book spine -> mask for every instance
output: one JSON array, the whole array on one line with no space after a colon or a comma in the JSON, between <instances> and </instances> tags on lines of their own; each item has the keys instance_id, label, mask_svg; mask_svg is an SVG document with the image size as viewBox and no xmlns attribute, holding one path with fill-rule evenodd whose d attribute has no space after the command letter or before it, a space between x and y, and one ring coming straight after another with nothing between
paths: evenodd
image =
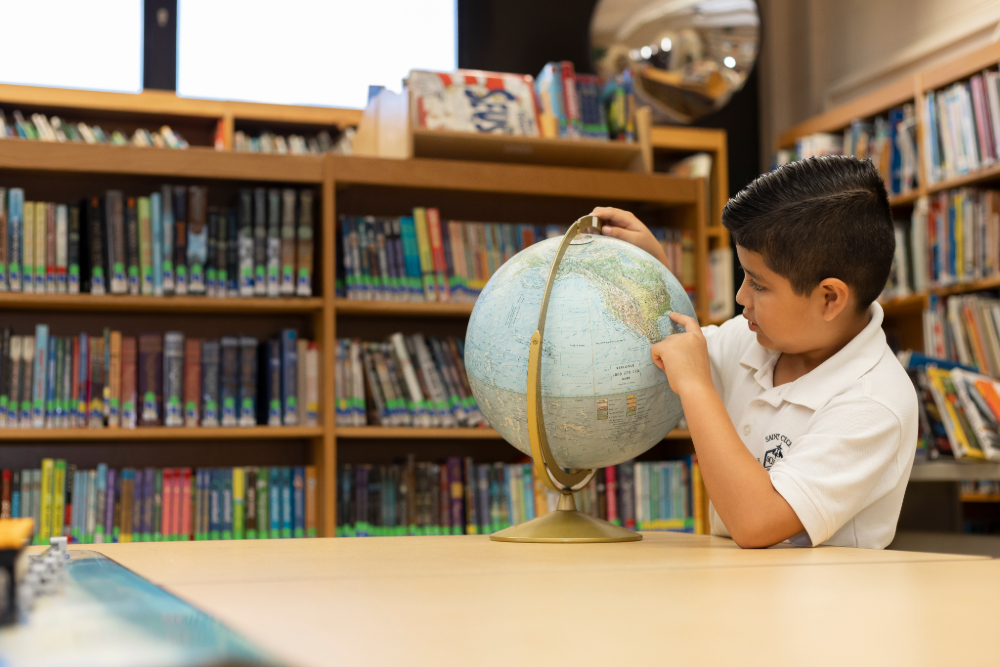
<instances>
[{"instance_id":1,"label":"book spine","mask_svg":"<svg viewBox=\"0 0 1000 667\"><path fill-rule=\"evenodd\" d=\"M189 467L182 469L182 482L180 488L180 534L179 539L182 541L187 541L191 539L193 531L192 522L192 497L193 493L191 476L192 471Z\"/></svg>"},{"instance_id":2,"label":"book spine","mask_svg":"<svg viewBox=\"0 0 1000 667\"><path fill-rule=\"evenodd\" d=\"M108 291L113 294L125 294L128 290L126 267L124 208L123 194L119 191L110 190L106 193L103 210L104 218L103 232L107 241L107 252L105 257L108 280Z\"/></svg>"},{"instance_id":3,"label":"book spine","mask_svg":"<svg viewBox=\"0 0 1000 667\"><path fill-rule=\"evenodd\" d=\"M203 347L203 340L194 338L189 338L184 341L184 376L183 380L184 388L184 426L189 427L198 427L200 420L200 407L202 388L201 370L202 368L201 355Z\"/></svg>"},{"instance_id":4,"label":"book spine","mask_svg":"<svg viewBox=\"0 0 1000 667\"><path fill-rule=\"evenodd\" d=\"M11 188L8 192L8 204L7 208L8 218L8 256L7 275L9 291L16 292L22 291L24 238L24 193L22 188Z\"/></svg>"},{"instance_id":5,"label":"book spine","mask_svg":"<svg viewBox=\"0 0 1000 667\"><path fill-rule=\"evenodd\" d=\"M281 381L282 372L281 363L281 353L282 341L277 339L267 341L266 362L267 374L266 378L267 408L267 425L272 426L280 426L282 422Z\"/></svg>"},{"instance_id":6,"label":"book spine","mask_svg":"<svg viewBox=\"0 0 1000 667\"><path fill-rule=\"evenodd\" d=\"M67 214L67 222L66 291L70 294L79 294L81 290L81 268L80 257L81 235L80 206L71 205L66 208ZM0 194L0 211L3 207L2 200L4 198ZM2 242L2 231L0 231L0 242ZM4 213L0 212L0 217L1 219ZM0 278L0 283L4 282Z\"/></svg>"},{"instance_id":7,"label":"book spine","mask_svg":"<svg viewBox=\"0 0 1000 667\"><path fill-rule=\"evenodd\" d=\"M185 340L182 332L166 332L163 339L163 376L164 426L184 426L184 419L183 399L184 393L184 360Z\"/></svg>"},{"instance_id":8,"label":"book spine","mask_svg":"<svg viewBox=\"0 0 1000 667\"><path fill-rule=\"evenodd\" d=\"M268 486L270 499L268 512L269 516L269 531L271 539L277 539L281 537L281 522L282 518L281 499L281 472L279 467L272 467L268 470L270 476Z\"/></svg>"},{"instance_id":9,"label":"book spine","mask_svg":"<svg viewBox=\"0 0 1000 667\"><path fill-rule=\"evenodd\" d=\"M190 186L188 196L188 230L187 249L188 271L188 293L201 295L206 293L205 266L207 259L207 246L208 236L206 211L207 201L207 188L199 186Z\"/></svg>"},{"instance_id":10,"label":"book spine","mask_svg":"<svg viewBox=\"0 0 1000 667\"><path fill-rule=\"evenodd\" d=\"M152 294L161 297L164 293L164 242L162 195L158 192L154 192L147 198L142 199L148 199L151 256L152 268Z\"/></svg>"},{"instance_id":11,"label":"book spine","mask_svg":"<svg viewBox=\"0 0 1000 667\"><path fill-rule=\"evenodd\" d=\"M221 516L220 535L221 539L226 540L232 539L233 516L233 499L232 476L233 470L230 468L222 468L218 470L221 491L220 502Z\"/></svg>"},{"instance_id":12,"label":"book spine","mask_svg":"<svg viewBox=\"0 0 1000 667\"><path fill-rule=\"evenodd\" d=\"M306 475L305 468L301 466L295 466L291 472L291 494L292 508L291 537L296 538L302 538L306 537Z\"/></svg>"},{"instance_id":13,"label":"book spine","mask_svg":"<svg viewBox=\"0 0 1000 667\"><path fill-rule=\"evenodd\" d=\"M254 263L254 295L263 296L267 294L267 246L268 242L267 213L268 198L266 188L256 188L253 192L253 231L254 251L253 255Z\"/></svg>"},{"instance_id":14,"label":"book spine","mask_svg":"<svg viewBox=\"0 0 1000 667\"><path fill-rule=\"evenodd\" d=\"M55 264L56 237L55 218L55 204L39 202L36 205L36 229L38 236L36 240L36 293L55 293L56 289Z\"/></svg>"},{"instance_id":15,"label":"book spine","mask_svg":"<svg viewBox=\"0 0 1000 667\"><path fill-rule=\"evenodd\" d=\"M253 218L253 191L247 188L239 190L237 212L238 234L236 241L238 257L238 291L240 297L251 297L254 293L254 241Z\"/></svg>"},{"instance_id":16,"label":"book spine","mask_svg":"<svg viewBox=\"0 0 1000 667\"><path fill-rule=\"evenodd\" d=\"M281 529L280 535L283 539L292 537L293 527L293 494L291 468L285 467L280 467L280 483L281 497L280 501L281 507Z\"/></svg>"},{"instance_id":17,"label":"book spine","mask_svg":"<svg viewBox=\"0 0 1000 667\"><path fill-rule=\"evenodd\" d=\"M35 293L35 245L36 241L35 220L35 202L25 201L23 205L22 250L22 291L26 293Z\"/></svg>"},{"instance_id":18,"label":"book spine","mask_svg":"<svg viewBox=\"0 0 1000 667\"><path fill-rule=\"evenodd\" d=\"M229 295L230 287L230 247L235 248L236 239L235 234L230 238L230 227L232 212L228 211L220 211L218 217L216 252L216 296L222 298Z\"/></svg>"},{"instance_id":19,"label":"book spine","mask_svg":"<svg viewBox=\"0 0 1000 667\"><path fill-rule=\"evenodd\" d=\"M282 421L284 425L291 426L298 425L298 402L300 398L298 394L298 365L297 332L293 329L284 329L281 333L281 402L283 410Z\"/></svg>"},{"instance_id":20,"label":"book spine","mask_svg":"<svg viewBox=\"0 0 1000 667\"><path fill-rule=\"evenodd\" d=\"M314 244L313 190L302 190L299 194L299 213L297 235L297 269L295 289L295 295L309 297L314 293L312 289Z\"/></svg>"},{"instance_id":21,"label":"book spine","mask_svg":"<svg viewBox=\"0 0 1000 667\"><path fill-rule=\"evenodd\" d=\"M140 294L149 296L154 295L155 291L154 242L151 202L149 197L140 197L135 200L138 219L139 245L139 262Z\"/></svg>"},{"instance_id":22,"label":"book spine","mask_svg":"<svg viewBox=\"0 0 1000 667\"><path fill-rule=\"evenodd\" d=\"M108 428L118 428L120 424L120 414L122 387L122 337L120 332L112 331L110 335L110 361L108 382L109 390L109 407L107 423Z\"/></svg>"},{"instance_id":23,"label":"book spine","mask_svg":"<svg viewBox=\"0 0 1000 667\"><path fill-rule=\"evenodd\" d=\"M169 295L175 292L176 285L175 280L176 276L174 262L175 257L174 242L176 236L174 210L174 194L172 186L165 185L161 187L160 197L162 232L161 240L162 246L162 279L163 293Z\"/></svg>"},{"instance_id":24,"label":"book spine","mask_svg":"<svg viewBox=\"0 0 1000 667\"><path fill-rule=\"evenodd\" d=\"M305 488L305 493L304 536L310 538L317 536L317 519L318 485L315 466L304 466Z\"/></svg>"},{"instance_id":25,"label":"book spine","mask_svg":"<svg viewBox=\"0 0 1000 667\"><path fill-rule=\"evenodd\" d=\"M0 292L8 291L8 279L9 249L8 210L7 189L0 186Z\"/></svg>"},{"instance_id":26,"label":"book spine","mask_svg":"<svg viewBox=\"0 0 1000 667\"><path fill-rule=\"evenodd\" d=\"M280 263L281 269L279 291L281 295L292 295L296 293L295 277L296 243L296 191L291 189L284 189L282 193L282 212L280 233L281 237L280 254Z\"/></svg>"},{"instance_id":27,"label":"book spine","mask_svg":"<svg viewBox=\"0 0 1000 667\"><path fill-rule=\"evenodd\" d=\"M248 467L245 471L245 497L244 506L245 518L244 522L245 534L245 539L257 539L257 472L255 467Z\"/></svg>"},{"instance_id":28,"label":"book spine","mask_svg":"<svg viewBox=\"0 0 1000 667\"><path fill-rule=\"evenodd\" d=\"M427 210L421 207L416 207L413 212L418 253L421 270L424 298L427 301L436 301L438 296L434 272L435 268L431 247L428 224Z\"/></svg>"},{"instance_id":29,"label":"book spine","mask_svg":"<svg viewBox=\"0 0 1000 667\"><path fill-rule=\"evenodd\" d=\"M218 297L218 251L220 220L220 212L216 210L208 210L207 215L206 236L207 242L206 261L204 269L205 295L211 298ZM224 285L222 296L225 296Z\"/></svg>"},{"instance_id":30,"label":"book spine","mask_svg":"<svg viewBox=\"0 0 1000 667\"><path fill-rule=\"evenodd\" d=\"M54 242L54 292L63 294L68 293L69 230L69 208L66 204L54 206L55 211L54 220L55 225Z\"/></svg>"},{"instance_id":31,"label":"book spine","mask_svg":"<svg viewBox=\"0 0 1000 667\"><path fill-rule=\"evenodd\" d=\"M220 469L212 468L208 473L209 522L207 539L214 540L219 540L221 537L223 516L222 518L222 504L223 482Z\"/></svg>"},{"instance_id":32,"label":"book spine","mask_svg":"<svg viewBox=\"0 0 1000 667\"><path fill-rule=\"evenodd\" d=\"M240 398L240 409L239 426L257 426L257 339L252 336L240 336L240 380L239 384Z\"/></svg>"},{"instance_id":33,"label":"book spine","mask_svg":"<svg viewBox=\"0 0 1000 667\"><path fill-rule=\"evenodd\" d=\"M162 416L161 410L163 385L163 339L160 335L152 334L144 334L139 337L139 364L138 377L139 395L141 402L140 425L145 426L157 426L161 424Z\"/></svg>"},{"instance_id":34,"label":"book spine","mask_svg":"<svg viewBox=\"0 0 1000 667\"><path fill-rule=\"evenodd\" d=\"M187 295L189 291L188 250L188 232L189 212L187 192L187 188L175 185L172 189L173 198L174 256L174 271L175 293L179 295Z\"/></svg>"},{"instance_id":35,"label":"book spine","mask_svg":"<svg viewBox=\"0 0 1000 667\"><path fill-rule=\"evenodd\" d=\"M48 361L49 330L47 325L39 324L36 328L34 340L34 366L32 374L30 411L27 422L34 428L44 428L47 393ZM22 412L22 421L26 417Z\"/></svg>"},{"instance_id":36,"label":"book spine","mask_svg":"<svg viewBox=\"0 0 1000 667\"><path fill-rule=\"evenodd\" d=\"M121 406L121 427L126 428L133 428L137 427L138 414L137 369L137 341L135 337L126 336L120 338L121 342L120 364L121 370L120 378Z\"/></svg>"},{"instance_id":37,"label":"book spine","mask_svg":"<svg viewBox=\"0 0 1000 667\"><path fill-rule=\"evenodd\" d=\"M126 242L128 293L132 295L139 295L141 291L140 237L140 232L136 197L128 197L125 201L125 234Z\"/></svg>"},{"instance_id":38,"label":"book spine","mask_svg":"<svg viewBox=\"0 0 1000 667\"><path fill-rule=\"evenodd\" d=\"M202 361L202 415L201 426L206 427L215 427L219 425L219 403L220 355L219 340L207 340L203 342L201 357Z\"/></svg>"},{"instance_id":39,"label":"book spine","mask_svg":"<svg viewBox=\"0 0 1000 667\"><path fill-rule=\"evenodd\" d=\"M235 337L223 337L220 342L221 356L221 404L222 408L221 425L225 427L238 425L239 409L238 403L239 399L239 339Z\"/></svg>"},{"instance_id":40,"label":"book spine","mask_svg":"<svg viewBox=\"0 0 1000 667\"><path fill-rule=\"evenodd\" d=\"M258 539L268 539L270 536L270 497L269 488L270 470L266 467L259 467L256 472L256 496L257 504L256 523L257 527L256 534Z\"/></svg>"},{"instance_id":41,"label":"book spine","mask_svg":"<svg viewBox=\"0 0 1000 667\"><path fill-rule=\"evenodd\" d=\"M65 460L61 459L57 459L54 466L52 494L52 505L51 528L50 536L59 536L63 535L65 523L67 479L66 474L67 470Z\"/></svg>"},{"instance_id":42,"label":"book spine","mask_svg":"<svg viewBox=\"0 0 1000 667\"><path fill-rule=\"evenodd\" d=\"M268 193L267 242L266 248L267 288L266 296L275 297L280 296L282 242L281 191L276 189L270 189Z\"/></svg>"}]
</instances>

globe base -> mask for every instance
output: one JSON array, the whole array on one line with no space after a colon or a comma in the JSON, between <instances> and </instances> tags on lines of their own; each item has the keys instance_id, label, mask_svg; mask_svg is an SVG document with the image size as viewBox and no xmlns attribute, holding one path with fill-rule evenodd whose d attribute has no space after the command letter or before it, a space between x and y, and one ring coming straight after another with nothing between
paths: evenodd
<instances>
[{"instance_id":1,"label":"globe base","mask_svg":"<svg viewBox=\"0 0 1000 667\"><path fill-rule=\"evenodd\" d=\"M564 543L598 543L640 541L643 536L639 533L613 524L607 521L576 511L572 494L565 494L560 498L559 509L531 520L494 533L489 538L494 541L513 542Z\"/></svg>"}]
</instances>

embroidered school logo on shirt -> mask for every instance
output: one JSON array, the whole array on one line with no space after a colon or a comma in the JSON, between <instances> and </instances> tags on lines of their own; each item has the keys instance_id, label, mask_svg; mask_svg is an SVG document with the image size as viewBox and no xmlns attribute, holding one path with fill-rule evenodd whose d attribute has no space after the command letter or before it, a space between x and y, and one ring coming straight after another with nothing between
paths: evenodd
<instances>
[{"instance_id":1,"label":"embroidered school logo on shirt","mask_svg":"<svg viewBox=\"0 0 1000 667\"><path fill-rule=\"evenodd\" d=\"M779 441L776 447L765 452L762 464L766 470L770 470L774 463L779 459L783 458L783 446L791 447L791 441L784 435L775 433L765 437L765 442Z\"/></svg>"}]
</instances>

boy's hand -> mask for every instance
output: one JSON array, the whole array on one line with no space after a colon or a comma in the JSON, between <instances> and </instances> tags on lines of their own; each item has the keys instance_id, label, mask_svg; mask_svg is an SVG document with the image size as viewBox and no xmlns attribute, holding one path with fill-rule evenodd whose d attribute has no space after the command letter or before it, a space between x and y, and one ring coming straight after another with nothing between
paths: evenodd
<instances>
[{"instance_id":1,"label":"boy's hand","mask_svg":"<svg viewBox=\"0 0 1000 667\"><path fill-rule=\"evenodd\" d=\"M671 387L682 399L688 390L696 387L713 386L707 342L697 321L691 317L674 312L669 317L675 322L683 326L686 332L672 334L651 347L651 355L655 364L665 371Z\"/></svg>"},{"instance_id":2,"label":"boy's hand","mask_svg":"<svg viewBox=\"0 0 1000 667\"><path fill-rule=\"evenodd\" d=\"M671 268L668 263L665 252L659 242L650 231L635 215L630 212L610 207L597 207L590 213L608 224L603 227L603 234L615 238L628 242L642 249L657 259L669 269Z\"/></svg>"}]
</instances>

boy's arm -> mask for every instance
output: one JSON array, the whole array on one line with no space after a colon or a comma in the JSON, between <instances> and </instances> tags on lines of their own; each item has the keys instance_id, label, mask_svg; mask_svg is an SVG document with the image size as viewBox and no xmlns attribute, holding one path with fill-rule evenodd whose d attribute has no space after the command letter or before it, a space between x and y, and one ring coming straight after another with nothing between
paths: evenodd
<instances>
[{"instance_id":1,"label":"boy's arm","mask_svg":"<svg viewBox=\"0 0 1000 667\"><path fill-rule=\"evenodd\" d=\"M742 442L712 381L706 340L694 318L672 312L671 319L685 327L685 333L673 334L653 346L651 352L654 362L666 372L672 389L680 396L707 490L715 508L735 542L743 548L756 548L772 546L801 532L804 526L788 502L774 488L769 474L754 457Z\"/></svg>"}]
</instances>

